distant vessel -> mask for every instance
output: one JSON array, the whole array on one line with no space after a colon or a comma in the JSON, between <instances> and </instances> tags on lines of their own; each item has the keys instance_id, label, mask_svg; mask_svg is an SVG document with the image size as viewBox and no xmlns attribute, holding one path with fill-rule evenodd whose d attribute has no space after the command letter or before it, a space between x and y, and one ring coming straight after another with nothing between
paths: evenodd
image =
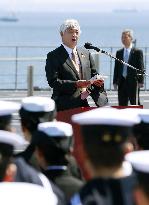
<instances>
[{"instance_id":1,"label":"distant vessel","mask_svg":"<svg viewBox=\"0 0 149 205\"><path fill-rule=\"evenodd\" d=\"M129 8L127 9L114 9L113 12L116 13L135 13L139 11L137 9L133 9Z\"/></svg>"},{"instance_id":2,"label":"distant vessel","mask_svg":"<svg viewBox=\"0 0 149 205\"><path fill-rule=\"evenodd\" d=\"M11 15L4 16L0 17L0 21L7 22L17 22L19 20L13 12Z\"/></svg>"}]
</instances>

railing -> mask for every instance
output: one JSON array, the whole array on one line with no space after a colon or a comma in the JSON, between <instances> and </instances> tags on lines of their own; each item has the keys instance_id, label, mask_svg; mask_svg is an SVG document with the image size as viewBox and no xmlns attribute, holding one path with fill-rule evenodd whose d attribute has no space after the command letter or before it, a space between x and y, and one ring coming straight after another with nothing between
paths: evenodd
<instances>
[{"instance_id":1,"label":"railing","mask_svg":"<svg viewBox=\"0 0 149 205\"><path fill-rule=\"evenodd\" d=\"M46 56L49 51L54 49L56 47L34 46L0 46L0 90L5 90L10 89L15 90L28 89L28 70L29 66L33 66L33 72L32 81L34 89L39 89L43 90L45 89L49 89L45 74L45 66ZM99 65L97 65L97 69L99 70L99 74L100 73L108 76L108 79L105 80L105 86L107 90L112 90L113 88L112 82L113 80L113 76L114 60L110 58L110 57L103 54L99 54ZM143 50L144 56L144 62L146 70L146 73L149 74L149 47L139 47ZM102 49L110 53L115 56L116 50L120 48L117 47L102 47ZM145 76L145 82L143 90L148 90L149 88L149 81L147 76ZM95 51L90 51L93 52Z\"/></svg>"}]
</instances>

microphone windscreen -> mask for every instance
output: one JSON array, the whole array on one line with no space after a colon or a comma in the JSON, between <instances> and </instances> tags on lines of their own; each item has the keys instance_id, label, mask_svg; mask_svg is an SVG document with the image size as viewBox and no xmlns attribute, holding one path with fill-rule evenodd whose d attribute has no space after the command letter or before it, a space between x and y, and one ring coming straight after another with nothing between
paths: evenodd
<instances>
[{"instance_id":1,"label":"microphone windscreen","mask_svg":"<svg viewBox=\"0 0 149 205\"><path fill-rule=\"evenodd\" d=\"M87 49L91 49L92 48L92 44L87 42L88 43L85 43L84 47Z\"/></svg>"}]
</instances>

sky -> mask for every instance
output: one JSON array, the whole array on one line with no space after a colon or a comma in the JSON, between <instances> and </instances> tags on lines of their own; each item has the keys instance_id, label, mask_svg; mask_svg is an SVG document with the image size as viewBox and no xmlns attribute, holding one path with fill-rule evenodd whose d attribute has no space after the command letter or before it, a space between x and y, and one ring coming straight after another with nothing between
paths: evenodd
<instances>
[{"instance_id":1,"label":"sky","mask_svg":"<svg viewBox=\"0 0 149 205\"><path fill-rule=\"evenodd\" d=\"M59 11L63 12L67 10L68 11L73 12L71 11L94 12L110 11L114 9L131 9L144 10L148 10L149 8L149 0L72 0L23 0L0 0L0 11L11 11L9 10L16 11L32 11L36 12L47 11Z\"/></svg>"}]
</instances>

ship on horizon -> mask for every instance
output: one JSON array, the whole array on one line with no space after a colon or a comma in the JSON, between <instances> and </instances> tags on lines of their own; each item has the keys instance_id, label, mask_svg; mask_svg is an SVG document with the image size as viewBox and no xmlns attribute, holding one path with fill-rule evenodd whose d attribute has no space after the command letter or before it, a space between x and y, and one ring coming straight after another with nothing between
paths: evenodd
<instances>
[{"instance_id":1,"label":"ship on horizon","mask_svg":"<svg viewBox=\"0 0 149 205\"><path fill-rule=\"evenodd\" d=\"M129 8L125 9L114 9L113 12L116 13L137 13L139 11L137 9L133 8Z\"/></svg>"},{"instance_id":2,"label":"ship on horizon","mask_svg":"<svg viewBox=\"0 0 149 205\"><path fill-rule=\"evenodd\" d=\"M7 22L17 22L19 20L14 13L11 13L11 14L3 16L0 17L0 21Z\"/></svg>"}]
</instances>

